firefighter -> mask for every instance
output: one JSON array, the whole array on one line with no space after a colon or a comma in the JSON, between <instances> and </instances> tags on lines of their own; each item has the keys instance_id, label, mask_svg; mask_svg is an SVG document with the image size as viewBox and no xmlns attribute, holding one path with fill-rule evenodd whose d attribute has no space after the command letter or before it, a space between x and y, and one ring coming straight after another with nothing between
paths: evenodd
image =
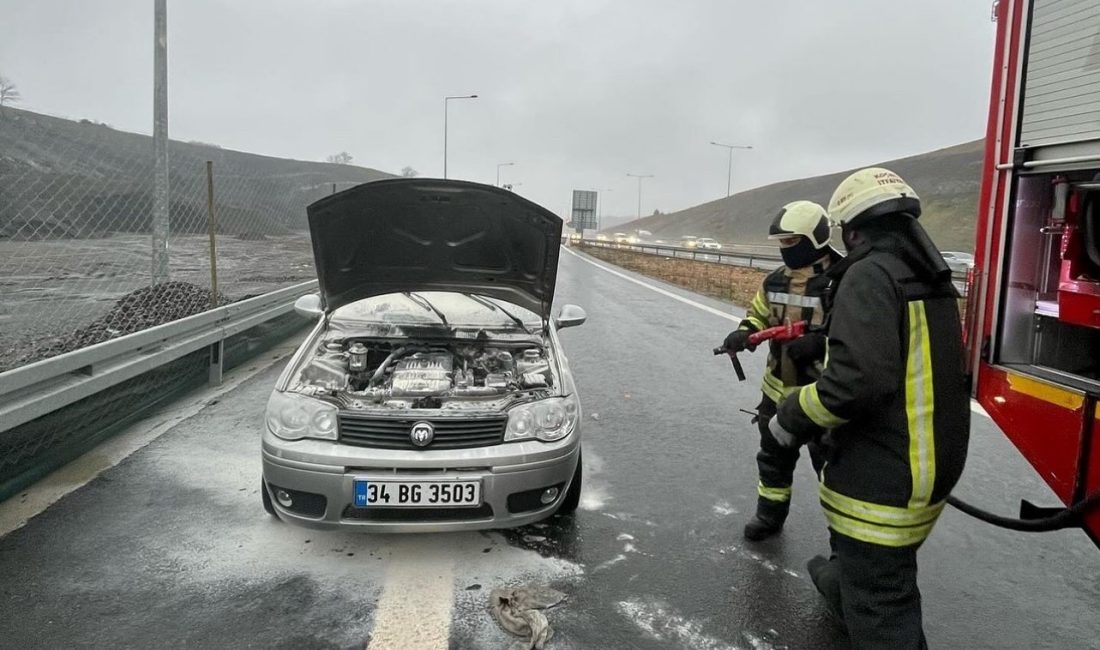
<instances>
[{"instance_id":1,"label":"firefighter","mask_svg":"<svg viewBox=\"0 0 1100 650\"><path fill-rule=\"evenodd\" d=\"M835 282L829 313L827 363L819 379L782 400L770 429L779 443L794 447L829 429L832 443L829 460L820 475L820 499L829 525L833 558L815 557L807 567L828 608L846 625L854 648L925 648L917 573L917 550L929 534L963 469L969 437L969 410L957 292L951 281L951 272L917 220L921 213L919 197L903 179L887 169L871 168L853 173L838 186L829 204L830 217L840 226L848 256L828 272Z\"/></svg>"},{"instance_id":2,"label":"firefighter","mask_svg":"<svg viewBox=\"0 0 1100 650\"><path fill-rule=\"evenodd\" d=\"M790 321L806 320L812 325L822 326L825 316L821 298L829 282L823 273L842 258L829 244L831 231L828 217L821 205L808 201L795 201L784 206L772 222L769 231L769 239L778 240L784 264L765 278L742 322L725 340L726 349L736 352L748 349L748 338L752 333ZM824 355L825 339L822 334L809 333L798 339L784 343L769 341L769 353L762 383L762 396L756 420L760 433L760 449L757 455L759 475L756 514L744 527L744 536L751 541L762 540L780 532L789 511L793 474L800 451L779 446L768 430L768 422L774 415L778 401L799 386L813 381ZM810 454L815 470L819 467L817 447L811 445Z\"/></svg>"}]
</instances>

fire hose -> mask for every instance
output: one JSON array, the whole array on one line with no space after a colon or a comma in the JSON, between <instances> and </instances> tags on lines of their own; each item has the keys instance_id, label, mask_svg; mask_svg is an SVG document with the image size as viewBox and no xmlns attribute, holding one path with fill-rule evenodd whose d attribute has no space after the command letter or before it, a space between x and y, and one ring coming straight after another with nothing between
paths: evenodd
<instances>
[{"instance_id":1,"label":"fire hose","mask_svg":"<svg viewBox=\"0 0 1100 650\"><path fill-rule=\"evenodd\" d=\"M968 503L954 496L948 495L946 502L958 510L981 521L998 527L1021 532L1046 532L1081 526L1081 516L1100 506L1100 491L1088 495L1070 506L1055 509L1039 508L1026 502L1022 502L1020 519L995 514ZM772 340L784 342L793 340L805 334L809 325L805 320L756 331L748 337L747 348L751 349L766 341ZM730 358L739 381L744 381L746 377L736 352L724 347L720 347L713 350L714 355L728 354Z\"/></svg>"}]
</instances>

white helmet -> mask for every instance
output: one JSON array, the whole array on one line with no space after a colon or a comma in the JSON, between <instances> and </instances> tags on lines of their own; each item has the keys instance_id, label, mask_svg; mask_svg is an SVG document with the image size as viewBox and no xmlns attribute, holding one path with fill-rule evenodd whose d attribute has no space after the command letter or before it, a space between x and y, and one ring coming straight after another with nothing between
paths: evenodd
<instances>
[{"instance_id":1,"label":"white helmet","mask_svg":"<svg viewBox=\"0 0 1100 650\"><path fill-rule=\"evenodd\" d=\"M814 249L821 249L828 245L830 238L830 227L828 215L823 207L813 202L802 200L789 203L784 206L773 220L769 229L769 239L775 240L788 238L800 235L805 237L811 242Z\"/></svg>"},{"instance_id":2,"label":"white helmet","mask_svg":"<svg viewBox=\"0 0 1100 650\"><path fill-rule=\"evenodd\" d=\"M865 219L895 213L906 213L917 219L921 213L920 199L913 189L899 176L893 172L883 168L873 167L860 170L850 175L840 183L831 198L828 212L835 226L847 225L852 226Z\"/></svg>"}]
</instances>

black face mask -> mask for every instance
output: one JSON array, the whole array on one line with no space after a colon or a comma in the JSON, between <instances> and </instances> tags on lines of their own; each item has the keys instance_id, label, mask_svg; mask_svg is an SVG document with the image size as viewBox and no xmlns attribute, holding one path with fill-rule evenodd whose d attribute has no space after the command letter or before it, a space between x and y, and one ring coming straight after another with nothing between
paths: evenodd
<instances>
[{"instance_id":1,"label":"black face mask","mask_svg":"<svg viewBox=\"0 0 1100 650\"><path fill-rule=\"evenodd\" d=\"M806 267L811 265L825 255L827 251L820 249L814 247L812 243L807 237L803 236L797 244L793 246L780 248L780 252L785 265L789 268L794 269Z\"/></svg>"}]
</instances>

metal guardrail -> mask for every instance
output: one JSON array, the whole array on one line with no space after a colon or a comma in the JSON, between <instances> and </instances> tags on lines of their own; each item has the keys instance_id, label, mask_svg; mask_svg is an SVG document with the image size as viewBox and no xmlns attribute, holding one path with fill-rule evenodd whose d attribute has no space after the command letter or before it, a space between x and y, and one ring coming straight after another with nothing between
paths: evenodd
<instances>
[{"instance_id":1,"label":"metal guardrail","mask_svg":"<svg viewBox=\"0 0 1100 650\"><path fill-rule=\"evenodd\" d=\"M210 381L217 383L221 380L222 344L227 338L289 312L298 297L318 290L315 279L208 311L14 369L0 374L0 431L6 431L132 378L142 373L204 348L211 348Z\"/></svg>"},{"instance_id":2,"label":"metal guardrail","mask_svg":"<svg viewBox=\"0 0 1100 650\"><path fill-rule=\"evenodd\" d=\"M593 247L626 250L640 253L730 265L765 270L773 270L782 264L782 258L778 251L778 247L756 246L752 245L726 246L721 249L710 249L691 247L683 247L663 244L641 243L634 244L584 240L582 244Z\"/></svg>"},{"instance_id":3,"label":"metal guardrail","mask_svg":"<svg viewBox=\"0 0 1100 650\"><path fill-rule=\"evenodd\" d=\"M773 270L782 264L782 258L778 251L778 247L772 247L760 245L724 245L722 249L689 248L662 244L642 243L633 244L594 240L583 240L581 245L603 248L625 250L639 253L729 265L764 270ZM952 280L958 290L965 296L966 290L967 271L952 270Z\"/></svg>"}]
</instances>

